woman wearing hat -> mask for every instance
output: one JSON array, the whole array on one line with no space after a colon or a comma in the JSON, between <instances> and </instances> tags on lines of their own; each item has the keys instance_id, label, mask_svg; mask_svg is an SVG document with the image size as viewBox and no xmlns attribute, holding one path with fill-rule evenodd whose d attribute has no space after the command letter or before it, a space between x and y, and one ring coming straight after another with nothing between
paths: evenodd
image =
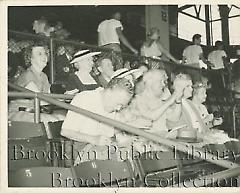
<instances>
[{"instance_id":1,"label":"woman wearing hat","mask_svg":"<svg viewBox=\"0 0 240 193\"><path fill-rule=\"evenodd\" d=\"M173 57L169 52L169 51L165 49L162 45L160 41L159 29L155 28L151 28L150 32L148 33L148 37L146 41L143 44L141 48L141 56L157 58L158 59L160 59L162 55L164 55L169 59L176 63L181 63Z\"/></svg>"},{"instance_id":2,"label":"woman wearing hat","mask_svg":"<svg viewBox=\"0 0 240 193\"><path fill-rule=\"evenodd\" d=\"M70 75L69 76L66 86L67 94L73 94L86 90L93 90L99 87L100 85L97 79L91 75L92 70L94 65L93 58L93 56L98 55L102 52L91 52L88 50L81 50L74 54L74 56L71 62L77 70L76 72Z\"/></svg>"}]
</instances>

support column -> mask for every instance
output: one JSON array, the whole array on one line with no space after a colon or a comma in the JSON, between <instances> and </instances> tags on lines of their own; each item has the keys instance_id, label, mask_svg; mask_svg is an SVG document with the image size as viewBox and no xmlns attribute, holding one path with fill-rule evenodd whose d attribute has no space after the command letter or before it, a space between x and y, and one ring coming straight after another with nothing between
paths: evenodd
<instances>
[{"instance_id":1,"label":"support column","mask_svg":"<svg viewBox=\"0 0 240 193\"><path fill-rule=\"evenodd\" d=\"M205 18L206 32L206 36L207 46L211 46L211 35L210 30L211 32L210 25L210 18L209 9L209 5L205 5Z\"/></svg>"},{"instance_id":2,"label":"support column","mask_svg":"<svg viewBox=\"0 0 240 193\"><path fill-rule=\"evenodd\" d=\"M169 29L168 10L168 6L166 5L147 5L146 7L145 5L145 10L146 28L146 34L152 27L156 27L159 28L160 32L160 40L164 47L169 50Z\"/></svg>"},{"instance_id":3,"label":"support column","mask_svg":"<svg viewBox=\"0 0 240 193\"><path fill-rule=\"evenodd\" d=\"M221 18L222 36L223 43L226 49L227 48L229 47L229 23L228 19L229 13L229 9L227 5L219 5L219 9Z\"/></svg>"},{"instance_id":4,"label":"support column","mask_svg":"<svg viewBox=\"0 0 240 193\"><path fill-rule=\"evenodd\" d=\"M54 82L54 76L55 72L54 63L54 47L53 40L54 39L50 38L50 84L53 84Z\"/></svg>"},{"instance_id":5,"label":"support column","mask_svg":"<svg viewBox=\"0 0 240 193\"><path fill-rule=\"evenodd\" d=\"M38 99L36 95L34 98L34 121L35 123L39 123L40 121L40 102L39 97Z\"/></svg>"}]
</instances>

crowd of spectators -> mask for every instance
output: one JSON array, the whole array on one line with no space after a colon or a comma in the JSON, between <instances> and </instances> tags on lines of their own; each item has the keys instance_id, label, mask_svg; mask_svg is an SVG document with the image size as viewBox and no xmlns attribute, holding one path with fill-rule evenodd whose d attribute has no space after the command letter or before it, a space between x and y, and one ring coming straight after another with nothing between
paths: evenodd
<instances>
[{"instance_id":1,"label":"crowd of spectators","mask_svg":"<svg viewBox=\"0 0 240 193\"><path fill-rule=\"evenodd\" d=\"M223 143L230 140L227 134L220 130L212 129L220 125L223 121L221 117L215 117L209 113L204 103L207 97L206 90L208 86L203 78L198 82L194 82L191 76L184 72L168 73L163 69L157 69L145 63L139 63L132 70L130 64L124 63L121 54L121 43L135 54L139 54L137 50L131 45L123 33L123 27L120 21L122 15L118 12L114 12L111 18L100 23L98 28L99 46L117 52L114 59L101 52L96 52L89 49L77 49L71 46L61 45L57 48L55 68L57 80L64 84L64 93L75 95L70 104L110 118L118 120L164 138L187 140L201 140L201 144L212 143ZM45 123L51 121L64 120L62 128L62 135L75 141L75 148L102 152L103 146L113 144L128 148L130 144L141 142L151 143L145 139L141 139L126 132L121 132L117 129L69 110L66 114L51 114L41 113L41 120ZM159 59L164 55L177 65L185 64L198 68L224 69L227 64L227 54L223 51L222 42L216 41L216 50L209 54L208 60L204 58L201 46L201 35L196 33L193 37L193 44L184 49L182 62L174 58L161 44L158 29L154 28L149 31L148 37L141 48L141 56ZM45 45L30 41L20 47L24 50L25 70L14 77L15 83L35 92L50 93L50 86L47 76L43 71L47 64L49 57L49 51ZM23 100L11 100L9 106L9 120L20 121L33 121L33 100L25 99ZM56 26L50 26L45 18L33 21L33 29L36 34L55 37L61 39L66 39L70 34L59 21ZM166 148L153 143L152 148ZM15 44L15 40L9 40L9 44ZM236 80L234 88L240 86ZM10 45L9 51L14 51Z\"/></svg>"}]
</instances>

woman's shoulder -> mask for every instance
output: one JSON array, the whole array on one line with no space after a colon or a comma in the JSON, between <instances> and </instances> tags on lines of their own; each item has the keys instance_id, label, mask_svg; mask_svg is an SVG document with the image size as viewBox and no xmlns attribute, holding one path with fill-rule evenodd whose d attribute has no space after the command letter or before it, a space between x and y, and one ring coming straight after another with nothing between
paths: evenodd
<instances>
[{"instance_id":1,"label":"woman's shoulder","mask_svg":"<svg viewBox=\"0 0 240 193\"><path fill-rule=\"evenodd\" d=\"M16 82L18 85L23 86L27 85L28 83L36 79L35 78L35 77L33 72L28 68L29 69L25 69L27 70L23 72L19 77Z\"/></svg>"},{"instance_id":2,"label":"woman's shoulder","mask_svg":"<svg viewBox=\"0 0 240 193\"><path fill-rule=\"evenodd\" d=\"M46 80L48 80L48 77L46 73L42 72L41 71L41 76Z\"/></svg>"}]
</instances>

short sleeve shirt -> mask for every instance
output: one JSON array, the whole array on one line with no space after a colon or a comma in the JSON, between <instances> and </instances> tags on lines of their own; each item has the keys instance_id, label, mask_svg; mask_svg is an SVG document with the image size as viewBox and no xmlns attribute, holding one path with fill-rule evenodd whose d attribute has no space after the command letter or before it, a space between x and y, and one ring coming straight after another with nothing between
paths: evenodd
<instances>
[{"instance_id":1,"label":"short sleeve shirt","mask_svg":"<svg viewBox=\"0 0 240 193\"><path fill-rule=\"evenodd\" d=\"M122 31L123 29L123 27L120 21L115 19L111 19L109 20L105 20L99 24L97 31L98 31L99 35L99 46L108 45L106 44L115 43L120 44L120 41L118 35L116 31L116 28L121 28Z\"/></svg>"},{"instance_id":2,"label":"short sleeve shirt","mask_svg":"<svg viewBox=\"0 0 240 193\"><path fill-rule=\"evenodd\" d=\"M208 56L208 60L213 64L214 64L213 70L214 69L220 69L224 68L223 57L227 57L226 52L223 50L217 50L210 52L210 54Z\"/></svg>"},{"instance_id":3,"label":"short sleeve shirt","mask_svg":"<svg viewBox=\"0 0 240 193\"><path fill-rule=\"evenodd\" d=\"M163 104L166 99L171 95L168 89L167 89L164 94L159 100L155 101L147 100L149 99L140 95L135 97L132 101L130 105L131 107L131 112L138 118L149 120L143 116L141 112L153 111L157 110L157 108ZM149 132L156 133L160 134L162 132L166 132L168 131L167 124L167 111L165 111L157 120L153 121L152 122L152 126Z\"/></svg>"},{"instance_id":4,"label":"short sleeve shirt","mask_svg":"<svg viewBox=\"0 0 240 193\"><path fill-rule=\"evenodd\" d=\"M202 46L196 45L191 45L187 47L186 47L183 52L183 57L187 58L186 59L186 63L189 65L194 64L199 64L199 57L202 52L203 54L203 51L201 47Z\"/></svg>"},{"instance_id":5,"label":"short sleeve shirt","mask_svg":"<svg viewBox=\"0 0 240 193\"><path fill-rule=\"evenodd\" d=\"M146 45L143 45L141 49L141 55L147 57L155 57L153 56L157 57L160 57L162 54L158 47L157 43L156 42L155 40L151 45L152 46L147 47Z\"/></svg>"},{"instance_id":6,"label":"short sleeve shirt","mask_svg":"<svg viewBox=\"0 0 240 193\"><path fill-rule=\"evenodd\" d=\"M103 136L110 137L114 136L114 128L106 124L100 122L88 117L74 112L69 110L63 123L62 128L62 133L66 135L69 130L75 131L89 135L94 136L100 135ZM99 88L92 91L84 91L75 95L75 96L70 104L89 111L109 118L114 118L115 113L109 113L105 111L102 103L101 96L100 92L104 89L103 88Z\"/></svg>"}]
</instances>

